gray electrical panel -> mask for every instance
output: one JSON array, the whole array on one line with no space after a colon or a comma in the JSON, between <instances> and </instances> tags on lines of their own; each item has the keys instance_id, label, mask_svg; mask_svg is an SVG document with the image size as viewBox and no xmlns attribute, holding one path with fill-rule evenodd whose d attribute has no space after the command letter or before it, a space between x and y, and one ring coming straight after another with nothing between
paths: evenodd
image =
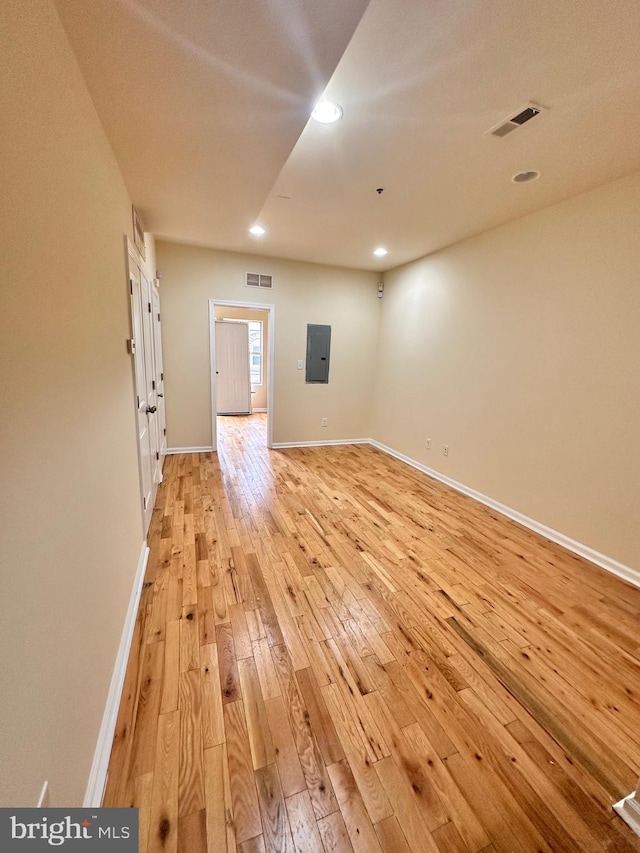
<instances>
[{"instance_id":1,"label":"gray electrical panel","mask_svg":"<svg viewBox=\"0 0 640 853\"><path fill-rule=\"evenodd\" d=\"M329 368L331 333L331 325L307 324L306 376L306 383L327 384L329 380Z\"/></svg>"}]
</instances>

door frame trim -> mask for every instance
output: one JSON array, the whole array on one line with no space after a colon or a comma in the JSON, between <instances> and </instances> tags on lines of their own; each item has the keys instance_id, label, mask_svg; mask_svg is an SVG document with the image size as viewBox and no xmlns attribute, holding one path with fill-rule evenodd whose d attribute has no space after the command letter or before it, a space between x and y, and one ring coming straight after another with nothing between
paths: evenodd
<instances>
[{"instance_id":1,"label":"door frame trim","mask_svg":"<svg viewBox=\"0 0 640 853\"><path fill-rule=\"evenodd\" d=\"M210 365L211 413L211 430L213 451L217 452L217 413L215 379L215 306L235 307L253 310L263 310L268 312L268 339L269 343L267 357L268 390L267 395L267 446L270 450L273 446L274 373L274 356L275 304L248 302L212 298L208 300Z\"/></svg>"}]
</instances>

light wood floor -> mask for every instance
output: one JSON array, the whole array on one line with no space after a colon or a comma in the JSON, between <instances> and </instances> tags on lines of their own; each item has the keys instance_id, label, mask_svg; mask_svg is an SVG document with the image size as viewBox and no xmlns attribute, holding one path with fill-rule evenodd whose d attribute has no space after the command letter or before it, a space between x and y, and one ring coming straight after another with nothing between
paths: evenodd
<instances>
[{"instance_id":1,"label":"light wood floor","mask_svg":"<svg viewBox=\"0 0 640 853\"><path fill-rule=\"evenodd\" d=\"M367 853L570 851L640 851L640 842L611 810L611 804L635 788L640 766L640 591L367 445L267 451L264 416L221 419L221 453L169 456L150 531L151 552L112 753L105 805L140 807L141 851L242 851L361 851Z\"/></svg>"}]
</instances>

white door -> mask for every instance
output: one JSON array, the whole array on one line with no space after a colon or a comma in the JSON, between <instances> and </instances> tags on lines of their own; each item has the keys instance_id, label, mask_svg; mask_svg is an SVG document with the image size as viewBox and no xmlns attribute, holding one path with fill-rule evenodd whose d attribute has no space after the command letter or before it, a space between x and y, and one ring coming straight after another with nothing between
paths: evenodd
<instances>
[{"instance_id":1,"label":"white door","mask_svg":"<svg viewBox=\"0 0 640 853\"><path fill-rule=\"evenodd\" d=\"M141 269L143 328L145 379L144 394L147 404L148 424L152 474L152 510L155 499L156 488L161 479L159 472L159 446L157 404L157 394L155 378L155 358L152 289L151 282Z\"/></svg>"},{"instance_id":2,"label":"white door","mask_svg":"<svg viewBox=\"0 0 640 853\"><path fill-rule=\"evenodd\" d=\"M216 414L249 414L251 410L251 397L248 332L248 322L234 322L215 320L215 327Z\"/></svg>"},{"instance_id":3,"label":"white door","mask_svg":"<svg viewBox=\"0 0 640 853\"><path fill-rule=\"evenodd\" d=\"M153 339L154 347L155 380L157 405L158 438L159 462L159 471L158 482L162 482L162 468L166 452L167 443L166 436L166 421L164 391L164 374L162 348L160 301L159 289L155 280L152 286L152 313L154 333Z\"/></svg>"},{"instance_id":4,"label":"white door","mask_svg":"<svg viewBox=\"0 0 640 853\"><path fill-rule=\"evenodd\" d=\"M145 354L144 342L143 287L141 273L134 259L129 257L129 274L132 324L132 351L134 367L137 414L137 433L139 452L140 478L142 509L145 534L149 525L153 504L153 461L149 427L149 416L147 412Z\"/></svg>"},{"instance_id":5,"label":"white door","mask_svg":"<svg viewBox=\"0 0 640 853\"><path fill-rule=\"evenodd\" d=\"M154 344L154 331L152 317L152 287L147 277L134 256L129 254L129 271L132 329L132 352L134 363L134 368L137 415L137 431L139 454L141 498L144 530L145 534L149 527L158 483L161 479L159 464L160 457L159 450L156 383L154 376L155 365Z\"/></svg>"}]
</instances>

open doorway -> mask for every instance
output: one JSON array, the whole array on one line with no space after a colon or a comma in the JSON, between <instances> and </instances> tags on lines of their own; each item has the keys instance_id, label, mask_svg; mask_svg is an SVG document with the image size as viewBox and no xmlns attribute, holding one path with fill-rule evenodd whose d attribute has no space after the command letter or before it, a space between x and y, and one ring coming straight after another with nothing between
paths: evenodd
<instances>
[{"instance_id":1,"label":"open doorway","mask_svg":"<svg viewBox=\"0 0 640 853\"><path fill-rule=\"evenodd\" d=\"M215 452L218 448L218 416L222 417L221 402L225 410L229 407L221 398L231 384L225 381L224 388L220 385L220 370L223 364L234 363L233 357L228 357L220 332L224 332L224 340L229 339L229 345L242 346L237 342L244 336L228 335L231 324L242 324L247 347L250 403L241 408L237 417L251 417L255 412L263 422L266 413L266 444L270 449L272 444L273 386L273 351L275 306L257 303L233 302L211 299L209 305L210 353L212 414L212 445ZM247 381L245 376L238 385L242 397L242 383ZM243 366L239 366L240 372L247 369ZM242 364L245 365L243 352Z\"/></svg>"}]
</instances>

